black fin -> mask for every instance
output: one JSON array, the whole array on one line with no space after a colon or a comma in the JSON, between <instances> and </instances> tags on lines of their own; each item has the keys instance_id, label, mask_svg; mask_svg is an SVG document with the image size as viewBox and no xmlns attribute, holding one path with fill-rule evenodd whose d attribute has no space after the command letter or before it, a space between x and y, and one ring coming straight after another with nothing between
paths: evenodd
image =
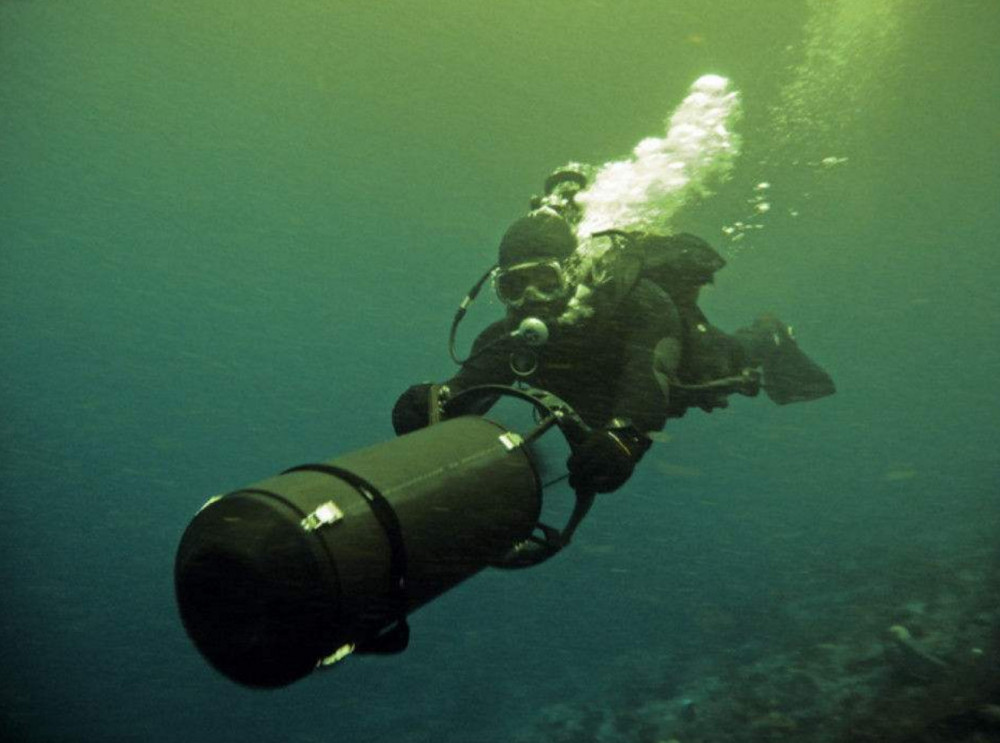
<instances>
[{"instance_id":1,"label":"black fin","mask_svg":"<svg viewBox=\"0 0 1000 743\"><path fill-rule=\"evenodd\" d=\"M806 355L787 331L773 333L774 346L763 359L764 391L771 400L780 405L814 400L834 394L836 390L834 382L828 373Z\"/></svg>"}]
</instances>

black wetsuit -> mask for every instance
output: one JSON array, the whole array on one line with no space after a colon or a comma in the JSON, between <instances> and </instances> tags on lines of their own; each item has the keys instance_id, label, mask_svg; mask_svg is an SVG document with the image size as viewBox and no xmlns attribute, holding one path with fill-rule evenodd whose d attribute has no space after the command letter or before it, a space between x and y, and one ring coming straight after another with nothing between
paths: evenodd
<instances>
[{"instance_id":1,"label":"black wetsuit","mask_svg":"<svg viewBox=\"0 0 1000 743\"><path fill-rule=\"evenodd\" d=\"M485 384L510 384L517 381L548 391L565 400L590 426L603 427L613 418L626 418L641 432L661 430L668 416L669 406L667 378L678 365L683 329L679 313L667 293L650 281L640 278L625 297L610 308L602 307L591 317L569 326L550 325L550 339L544 346L533 348L510 336L512 321L507 319L492 324L475 340L472 359L465 364L459 373L445 383L453 394L473 386Z\"/></svg>"},{"instance_id":2,"label":"black wetsuit","mask_svg":"<svg viewBox=\"0 0 1000 743\"><path fill-rule=\"evenodd\" d=\"M697 304L698 292L726 262L702 239L686 234L667 236L637 233L619 233L631 241L627 250L618 251L606 265L608 280L594 289L592 315L566 327L550 322L548 343L534 348L510 335L520 320L512 315L487 327L474 342L471 357L456 375L445 383L452 395L477 385L522 383L553 393L571 405L592 428L606 428L613 419L626 419L641 435L662 429L668 418L679 418L692 406L708 412L728 405L729 394L757 395L761 388L761 367L768 396L778 404L816 399L835 392L829 375L800 351L783 324L774 317L728 335L711 324ZM427 384L411 386L394 407L393 420L397 433L405 433L428 424ZM467 412L485 414L493 402L488 396Z\"/></svg>"}]
</instances>

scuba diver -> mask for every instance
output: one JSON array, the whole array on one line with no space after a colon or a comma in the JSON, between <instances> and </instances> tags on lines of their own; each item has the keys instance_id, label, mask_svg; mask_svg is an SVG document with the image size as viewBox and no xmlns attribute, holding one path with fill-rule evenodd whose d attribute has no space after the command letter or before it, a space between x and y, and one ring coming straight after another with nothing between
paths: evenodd
<instances>
[{"instance_id":1,"label":"scuba diver","mask_svg":"<svg viewBox=\"0 0 1000 743\"><path fill-rule=\"evenodd\" d=\"M700 291L726 262L707 242L688 234L661 235L634 231L608 230L578 239L573 230L582 215L575 197L589 182L579 167L568 166L553 173L545 182L544 196L532 198L530 213L514 222L500 240L498 262L478 282L457 311L451 330L450 351L461 370L443 384L422 383L411 386L397 400L391 417L398 436L440 421L448 398L479 385L525 385L559 395L592 429L584 442L573 451L567 463L570 485L578 492L608 493L622 487L669 418L680 418L693 406L708 412L726 405L729 394L756 396L762 388L777 405L812 400L832 394L836 387L828 374L800 350L787 325L771 315L760 317L750 326L728 335L711 324L697 304ZM453 351L457 326L483 284L490 278L507 314L489 326L475 339L470 356L459 360ZM497 398L486 396L472 413L483 415Z\"/></svg>"},{"instance_id":2,"label":"scuba diver","mask_svg":"<svg viewBox=\"0 0 1000 743\"><path fill-rule=\"evenodd\" d=\"M705 242L689 234L666 235L611 229L584 236L576 197L589 181L581 169L565 168L551 175L527 215L513 223L500 240L498 264L482 275L461 304L452 323L448 349L461 370L443 384L414 384L395 403L392 418L398 438L324 461L303 463L247 486L208 499L185 530L175 558L175 592L185 630L207 662L235 682L262 689L284 686L350 656L399 653L410 643L409 615L485 568L522 569L542 564L567 546L599 494L620 489L666 422L694 407L709 411L726 405L728 395L765 393L778 404L815 399L835 392L831 378L799 349L785 324L769 317L729 336L713 326L698 306L699 291L726 262ZM455 357L455 332L469 305L490 278L507 313L477 336L466 359ZM564 479L563 462L576 499L562 526L553 526L544 512L547 487ZM532 413L528 428L483 417L501 398Z\"/></svg>"}]
</instances>

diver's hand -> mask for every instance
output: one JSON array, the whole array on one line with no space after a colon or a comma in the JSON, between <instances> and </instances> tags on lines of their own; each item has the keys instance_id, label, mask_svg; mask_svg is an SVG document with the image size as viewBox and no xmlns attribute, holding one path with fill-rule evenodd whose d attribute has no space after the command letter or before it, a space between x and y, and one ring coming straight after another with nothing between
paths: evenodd
<instances>
[{"instance_id":1,"label":"diver's hand","mask_svg":"<svg viewBox=\"0 0 1000 743\"><path fill-rule=\"evenodd\" d=\"M570 486L578 493L607 493L615 491L625 484L634 470L635 465L649 446L649 440L630 425L592 431L573 451L567 462Z\"/></svg>"},{"instance_id":2,"label":"diver's hand","mask_svg":"<svg viewBox=\"0 0 1000 743\"><path fill-rule=\"evenodd\" d=\"M430 416L431 392L434 385L429 382L413 385L403 392L396 402L392 411L392 423L396 434L400 436L429 426Z\"/></svg>"}]
</instances>

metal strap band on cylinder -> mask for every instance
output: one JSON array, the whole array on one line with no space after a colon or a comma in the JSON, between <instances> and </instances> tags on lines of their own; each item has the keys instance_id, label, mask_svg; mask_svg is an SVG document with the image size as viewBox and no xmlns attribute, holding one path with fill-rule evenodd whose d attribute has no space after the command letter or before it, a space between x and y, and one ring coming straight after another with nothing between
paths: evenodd
<instances>
[{"instance_id":1,"label":"metal strap band on cylinder","mask_svg":"<svg viewBox=\"0 0 1000 743\"><path fill-rule=\"evenodd\" d=\"M391 504L376 487L353 472L329 464L305 464L285 470L282 474L304 471L310 471L328 475L341 480L352 486L365 499L383 530L388 540L390 548L390 569L391 589L397 604L397 615L393 620L405 619L406 609L405 578L407 567L407 557L401 527L396 513Z\"/></svg>"}]
</instances>

